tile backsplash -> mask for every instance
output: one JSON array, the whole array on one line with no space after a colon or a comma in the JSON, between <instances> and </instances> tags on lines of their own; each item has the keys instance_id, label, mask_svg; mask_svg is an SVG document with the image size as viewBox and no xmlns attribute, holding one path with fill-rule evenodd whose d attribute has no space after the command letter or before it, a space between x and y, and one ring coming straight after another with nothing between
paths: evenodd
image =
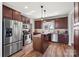
<instances>
[{"instance_id":1,"label":"tile backsplash","mask_svg":"<svg viewBox=\"0 0 79 59\"><path fill-rule=\"evenodd\" d=\"M62 34L66 32L67 31L69 30L67 29L55 29L55 32L59 33L57 34Z\"/></svg>"}]
</instances>

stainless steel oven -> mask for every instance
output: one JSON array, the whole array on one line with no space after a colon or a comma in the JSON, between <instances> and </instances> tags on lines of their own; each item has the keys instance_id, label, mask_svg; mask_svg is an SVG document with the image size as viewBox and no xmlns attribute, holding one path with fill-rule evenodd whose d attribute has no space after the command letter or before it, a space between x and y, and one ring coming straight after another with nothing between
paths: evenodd
<instances>
[{"instance_id":1,"label":"stainless steel oven","mask_svg":"<svg viewBox=\"0 0 79 59\"><path fill-rule=\"evenodd\" d=\"M27 44L31 43L31 34L29 32L25 31L23 31L23 46Z\"/></svg>"}]
</instances>

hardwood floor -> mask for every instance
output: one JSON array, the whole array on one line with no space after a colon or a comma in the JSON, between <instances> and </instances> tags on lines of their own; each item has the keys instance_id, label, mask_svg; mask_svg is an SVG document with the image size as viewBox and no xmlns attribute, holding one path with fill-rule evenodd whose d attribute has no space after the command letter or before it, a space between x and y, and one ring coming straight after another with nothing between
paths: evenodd
<instances>
[{"instance_id":1,"label":"hardwood floor","mask_svg":"<svg viewBox=\"0 0 79 59\"><path fill-rule=\"evenodd\" d=\"M32 51L27 54L26 54L22 51L19 52L11 56L12 57L41 57L42 55L43 54L37 51L32 50L34 51Z\"/></svg>"},{"instance_id":2,"label":"hardwood floor","mask_svg":"<svg viewBox=\"0 0 79 59\"><path fill-rule=\"evenodd\" d=\"M25 52L21 51L19 52L18 52L15 54L9 57L21 57L25 54L23 53Z\"/></svg>"},{"instance_id":3,"label":"hardwood floor","mask_svg":"<svg viewBox=\"0 0 79 59\"><path fill-rule=\"evenodd\" d=\"M11 56L12 57L73 57L74 55L74 51L73 47L70 46L66 44L56 43L54 43L50 42L48 47L46 51L45 50L44 54L41 53L35 50L33 50L33 48L32 43L28 45L25 46L22 51L19 52Z\"/></svg>"},{"instance_id":4,"label":"hardwood floor","mask_svg":"<svg viewBox=\"0 0 79 59\"><path fill-rule=\"evenodd\" d=\"M29 44L23 47L23 50L22 50L11 56L9 57L41 57L42 55L43 54L37 51L33 50L33 43L32 43L30 44Z\"/></svg>"},{"instance_id":5,"label":"hardwood floor","mask_svg":"<svg viewBox=\"0 0 79 59\"><path fill-rule=\"evenodd\" d=\"M42 57L42 53L41 53L37 51L32 51L28 54L23 55L23 57Z\"/></svg>"},{"instance_id":6,"label":"hardwood floor","mask_svg":"<svg viewBox=\"0 0 79 59\"><path fill-rule=\"evenodd\" d=\"M58 43L51 43L43 55L43 57L74 57L74 51L73 47L70 46L66 44Z\"/></svg>"}]
</instances>

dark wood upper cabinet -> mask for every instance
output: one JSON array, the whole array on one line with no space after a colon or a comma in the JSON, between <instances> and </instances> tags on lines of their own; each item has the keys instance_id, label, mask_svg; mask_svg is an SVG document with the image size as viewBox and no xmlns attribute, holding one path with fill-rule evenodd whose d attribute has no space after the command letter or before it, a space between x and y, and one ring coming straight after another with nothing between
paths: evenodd
<instances>
[{"instance_id":1,"label":"dark wood upper cabinet","mask_svg":"<svg viewBox=\"0 0 79 59\"><path fill-rule=\"evenodd\" d=\"M21 13L15 10L4 5L3 6L3 19L5 17L13 20L20 21L24 23L30 23L30 18L26 17L22 15L21 14Z\"/></svg>"},{"instance_id":2,"label":"dark wood upper cabinet","mask_svg":"<svg viewBox=\"0 0 79 59\"><path fill-rule=\"evenodd\" d=\"M42 27L42 21L40 20L36 21L35 22L35 29L41 29Z\"/></svg>"},{"instance_id":3,"label":"dark wood upper cabinet","mask_svg":"<svg viewBox=\"0 0 79 59\"><path fill-rule=\"evenodd\" d=\"M21 16L21 21L24 23L26 23L26 17L22 15Z\"/></svg>"},{"instance_id":4,"label":"dark wood upper cabinet","mask_svg":"<svg viewBox=\"0 0 79 59\"><path fill-rule=\"evenodd\" d=\"M74 23L75 23L79 22L79 2L75 2L74 5L74 18L75 16Z\"/></svg>"},{"instance_id":5,"label":"dark wood upper cabinet","mask_svg":"<svg viewBox=\"0 0 79 59\"><path fill-rule=\"evenodd\" d=\"M30 18L27 18L26 22L29 24L30 22Z\"/></svg>"},{"instance_id":6,"label":"dark wood upper cabinet","mask_svg":"<svg viewBox=\"0 0 79 59\"><path fill-rule=\"evenodd\" d=\"M15 10L13 10L13 18L14 20L21 21L21 13Z\"/></svg>"},{"instance_id":7,"label":"dark wood upper cabinet","mask_svg":"<svg viewBox=\"0 0 79 59\"><path fill-rule=\"evenodd\" d=\"M21 21L21 13L15 10L8 7L4 5L3 6L3 17L9 18L13 20Z\"/></svg>"},{"instance_id":8,"label":"dark wood upper cabinet","mask_svg":"<svg viewBox=\"0 0 79 59\"><path fill-rule=\"evenodd\" d=\"M12 9L9 8L3 5L3 17L9 18L12 19Z\"/></svg>"},{"instance_id":9,"label":"dark wood upper cabinet","mask_svg":"<svg viewBox=\"0 0 79 59\"><path fill-rule=\"evenodd\" d=\"M55 28L58 29L67 29L68 27L68 21L67 17L63 17L65 18L59 18L55 19Z\"/></svg>"},{"instance_id":10,"label":"dark wood upper cabinet","mask_svg":"<svg viewBox=\"0 0 79 59\"><path fill-rule=\"evenodd\" d=\"M22 15L21 16L21 21L26 24L26 23L29 24L30 24L30 18L26 17Z\"/></svg>"}]
</instances>

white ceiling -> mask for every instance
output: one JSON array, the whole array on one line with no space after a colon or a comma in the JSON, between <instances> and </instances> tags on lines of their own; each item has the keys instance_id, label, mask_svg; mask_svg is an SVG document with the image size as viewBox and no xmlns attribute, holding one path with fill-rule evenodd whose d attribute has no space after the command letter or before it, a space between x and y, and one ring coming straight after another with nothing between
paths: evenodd
<instances>
[{"instance_id":1,"label":"white ceiling","mask_svg":"<svg viewBox=\"0 0 79 59\"><path fill-rule=\"evenodd\" d=\"M72 3L74 2L4 2L4 4L19 11L23 13L21 14L27 15L33 18L40 18L41 16L41 7L39 6L44 5L44 9L45 8L47 12L46 13L47 17L50 17L60 15L68 15L68 14L72 9L74 4ZM25 9L25 6L29 7Z\"/></svg>"}]
</instances>

